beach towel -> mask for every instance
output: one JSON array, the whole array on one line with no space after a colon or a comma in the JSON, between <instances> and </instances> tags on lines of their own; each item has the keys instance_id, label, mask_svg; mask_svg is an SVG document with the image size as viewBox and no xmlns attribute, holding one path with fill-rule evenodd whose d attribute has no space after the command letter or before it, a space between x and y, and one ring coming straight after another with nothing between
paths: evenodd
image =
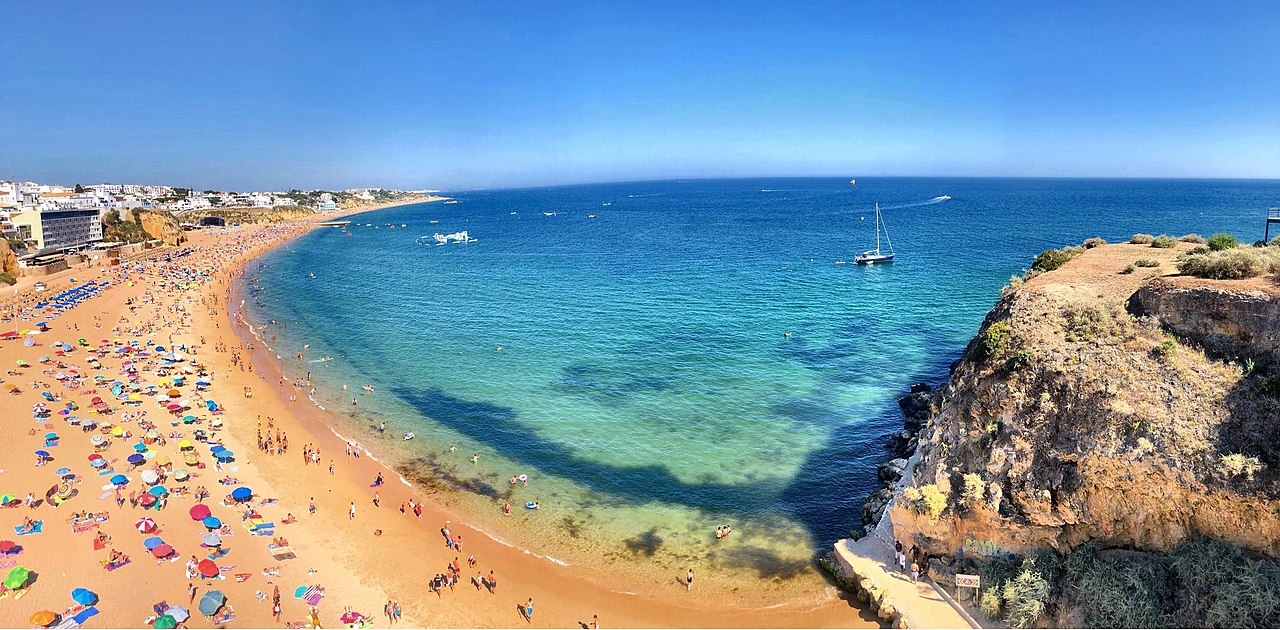
<instances>
[{"instance_id":1,"label":"beach towel","mask_svg":"<svg viewBox=\"0 0 1280 630\"><path fill-rule=\"evenodd\" d=\"M238 584L245 581L252 577L252 573L238 573L234 576Z\"/></svg>"},{"instance_id":2,"label":"beach towel","mask_svg":"<svg viewBox=\"0 0 1280 630\"><path fill-rule=\"evenodd\" d=\"M319 601L324 597L325 593L324 589L318 586L309 586L302 595L301 599L307 602L310 606L314 606L318 605Z\"/></svg>"},{"instance_id":3,"label":"beach towel","mask_svg":"<svg viewBox=\"0 0 1280 630\"><path fill-rule=\"evenodd\" d=\"M97 529L100 525L96 522L90 522L86 523L72 524L72 529L73 533L81 533Z\"/></svg>"},{"instance_id":4,"label":"beach towel","mask_svg":"<svg viewBox=\"0 0 1280 630\"><path fill-rule=\"evenodd\" d=\"M110 572L123 567L131 563L132 559L129 559L124 562L116 565L107 564L103 566L105 566L106 570Z\"/></svg>"},{"instance_id":5,"label":"beach towel","mask_svg":"<svg viewBox=\"0 0 1280 630\"><path fill-rule=\"evenodd\" d=\"M87 620L101 612L95 607L92 606L77 614L73 618L77 624L82 624Z\"/></svg>"},{"instance_id":6,"label":"beach towel","mask_svg":"<svg viewBox=\"0 0 1280 630\"><path fill-rule=\"evenodd\" d=\"M17 561L12 559L0 561L0 569L9 569L17 566Z\"/></svg>"},{"instance_id":7,"label":"beach towel","mask_svg":"<svg viewBox=\"0 0 1280 630\"><path fill-rule=\"evenodd\" d=\"M22 536L26 535L39 533L42 531L42 527L43 521L36 521L34 528L30 531L22 532L23 526L18 526L14 528L18 536Z\"/></svg>"},{"instance_id":8,"label":"beach towel","mask_svg":"<svg viewBox=\"0 0 1280 630\"><path fill-rule=\"evenodd\" d=\"M270 551L274 559L278 560L297 559L296 555L290 547L286 546L268 545Z\"/></svg>"},{"instance_id":9,"label":"beach towel","mask_svg":"<svg viewBox=\"0 0 1280 630\"><path fill-rule=\"evenodd\" d=\"M274 536L274 529L259 529L251 532L251 535L258 536L262 536L269 537Z\"/></svg>"},{"instance_id":10,"label":"beach towel","mask_svg":"<svg viewBox=\"0 0 1280 630\"><path fill-rule=\"evenodd\" d=\"M229 553L230 549L225 549L208 555L208 560L215 560Z\"/></svg>"}]
</instances>

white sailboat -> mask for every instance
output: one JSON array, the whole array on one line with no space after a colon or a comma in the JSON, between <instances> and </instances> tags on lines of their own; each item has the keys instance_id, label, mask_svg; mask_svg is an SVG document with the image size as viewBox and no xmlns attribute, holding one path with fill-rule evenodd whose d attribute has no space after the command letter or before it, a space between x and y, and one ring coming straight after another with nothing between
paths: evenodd
<instances>
[{"instance_id":1,"label":"white sailboat","mask_svg":"<svg viewBox=\"0 0 1280 630\"><path fill-rule=\"evenodd\" d=\"M884 237L889 249L888 254L882 253L881 248L880 232L883 222L877 202L875 206L876 232L876 248L873 250L869 250L855 256L855 262L860 265L870 265L884 263L891 263L894 259L894 253L892 244L888 234L887 225L884 226Z\"/></svg>"}]
</instances>

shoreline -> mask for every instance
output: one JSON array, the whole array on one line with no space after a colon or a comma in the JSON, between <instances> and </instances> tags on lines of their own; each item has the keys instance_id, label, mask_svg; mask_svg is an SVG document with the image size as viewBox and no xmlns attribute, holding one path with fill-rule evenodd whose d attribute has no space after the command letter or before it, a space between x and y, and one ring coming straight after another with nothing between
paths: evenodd
<instances>
[{"instance_id":1,"label":"shoreline","mask_svg":"<svg viewBox=\"0 0 1280 630\"><path fill-rule=\"evenodd\" d=\"M477 515L460 511L447 494L428 494L423 514L428 520L462 522L468 533L506 550L519 575L528 572L534 581L546 579L545 571L568 573L555 578L572 579L607 603L609 624L649 626L676 625L689 626L826 625L875 624L865 612L851 609L843 596L832 592L824 603L802 602L803 610L793 601L769 602L764 606L748 609L742 607L751 597L745 596L731 608L725 607L721 597L729 592L701 596L696 591L693 604L675 604L667 600L682 589L672 580L657 588L632 583L620 590L604 586L615 580L590 567L576 566L523 544L509 541L484 518L474 525ZM233 321L244 314L239 304L242 276L251 261L313 229L309 229L241 261L236 265L234 283L225 290L225 320L235 331L242 346L253 343L252 361L258 367L257 384L274 392L280 379L290 380L284 369L285 359L272 349L255 323ZM290 403L289 410L298 428L307 435L306 441L321 444L323 454L343 449L345 440L364 445L361 437L344 435L343 419L325 415L340 413L326 408L299 390L297 400ZM351 463L370 479L380 472L389 479L394 475L408 492L421 499L425 492L403 476L392 464L374 455ZM384 502L394 505L397 497L389 492ZM353 216L374 209L361 209L342 215ZM549 593L534 597L542 601L556 597ZM337 218L332 212L320 220ZM295 392L287 383L282 391ZM769 620L761 619L761 614L777 618ZM468 620L464 625L476 625L475 620ZM574 620L565 618L565 623L571 626ZM391 533L384 528L383 538ZM296 402L310 403L299 407Z\"/></svg>"}]
</instances>

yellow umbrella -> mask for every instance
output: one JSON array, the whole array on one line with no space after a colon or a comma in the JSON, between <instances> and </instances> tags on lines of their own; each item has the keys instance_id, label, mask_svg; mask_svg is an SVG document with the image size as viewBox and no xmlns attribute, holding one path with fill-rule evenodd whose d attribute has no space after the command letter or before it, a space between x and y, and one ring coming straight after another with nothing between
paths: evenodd
<instances>
[{"instance_id":1,"label":"yellow umbrella","mask_svg":"<svg viewBox=\"0 0 1280 630\"><path fill-rule=\"evenodd\" d=\"M193 447L193 443L187 439L183 439L179 441L178 445L180 449L184 449Z\"/></svg>"},{"instance_id":2,"label":"yellow umbrella","mask_svg":"<svg viewBox=\"0 0 1280 630\"><path fill-rule=\"evenodd\" d=\"M128 396L128 400L133 401L137 401L141 400L141 395L138 393L133 393Z\"/></svg>"},{"instance_id":3,"label":"yellow umbrella","mask_svg":"<svg viewBox=\"0 0 1280 630\"><path fill-rule=\"evenodd\" d=\"M47 610L43 610L35 613L31 616L29 620L31 624L42 627L52 625L58 618L58 614L52 611Z\"/></svg>"},{"instance_id":4,"label":"yellow umbrella","mask_svg":"<svg viewBox=\"0 0 1280 630\"><path fill-rule=\"evenodd\" d=\"M156 464L162 465L166 465L172 462L169 457L164 455L160 455L155 461Z\"/></svg>"},{"instance_id":5,"label":"yellow umbrella","mask_svg":"<svg viewBox=\"0 0 1280 630\"><path fill-rule=\"evenodd\" d=\"M116 437L121 437L124 431L122 427L114 427L111 432L112 435Z\"/></svg>"}]
</instances>

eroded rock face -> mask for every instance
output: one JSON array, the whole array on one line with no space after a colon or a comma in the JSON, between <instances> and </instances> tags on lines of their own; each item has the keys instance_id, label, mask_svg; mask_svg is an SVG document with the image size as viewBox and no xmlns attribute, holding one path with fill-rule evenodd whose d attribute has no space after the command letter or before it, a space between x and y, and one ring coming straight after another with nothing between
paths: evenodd
<instances>
[{"instance_id":1,"label":"eroded rock face","mask_svg":"<svg viewBox=\"0 0 1280 630\"><path fill-rule=\"evenodd\" d=\"M8 241L0 238L0 272L9 273L15 277L19 276L17 256L12 250Z\"/></svg>"},{"instance_id":2,"label":"eroded rock face","mask_svg":"<svg viewBox=\"0 0 1280 630\"><path fill-rule=\"evenodd\" d=\"M1256 363L1280 367L1280 300L1275 299L1276 290L1268 291L1265 282L1239 287L1228 281L1213 281L1181 277L1158 279L1138 290L1129 302L1130 311L1136 314L1154 316L1174 334L1194 341L1209 350L1225 357L1252 358Z\"/></svg>"},{"instance_id":3,"label":"eroded rock face","mask_svg":"<svg viewBox=\"0 0 1280 630\"><path fill-rule=\"evenodd\" d=\"M164 211L143 211L138 212L138 220L143 229L153 238L161 241L166 245L176 245L186 241L186 237L178 222L170 212Z\"/></svg>"},{"instance_id":4,"label":"eroded rock face","mask_svg":"<svg viewBox=\"0 0 1280 630\"><path fill-rule=\"evenodd\" d=\"M939 556L1000 556L1044 548L1066 550L1094 539L1106 546L1167 552L1191 534L1207 534L1272 555L1280 555L1280 402L1227 356L1277 357L1280 340L1280 291L1254 291L1255 284L1203 287L1186 279L1116 276L1127 263L1125 246L1106 246L1083 254L1084 263L1073 272L1074 261L1007 294L998 302L947 384L935 391L936 412L919 433L919 466L888 512L897 538ZM1162 325L1207 347L1172 343Z\"/></svg>"}]
</instances>

